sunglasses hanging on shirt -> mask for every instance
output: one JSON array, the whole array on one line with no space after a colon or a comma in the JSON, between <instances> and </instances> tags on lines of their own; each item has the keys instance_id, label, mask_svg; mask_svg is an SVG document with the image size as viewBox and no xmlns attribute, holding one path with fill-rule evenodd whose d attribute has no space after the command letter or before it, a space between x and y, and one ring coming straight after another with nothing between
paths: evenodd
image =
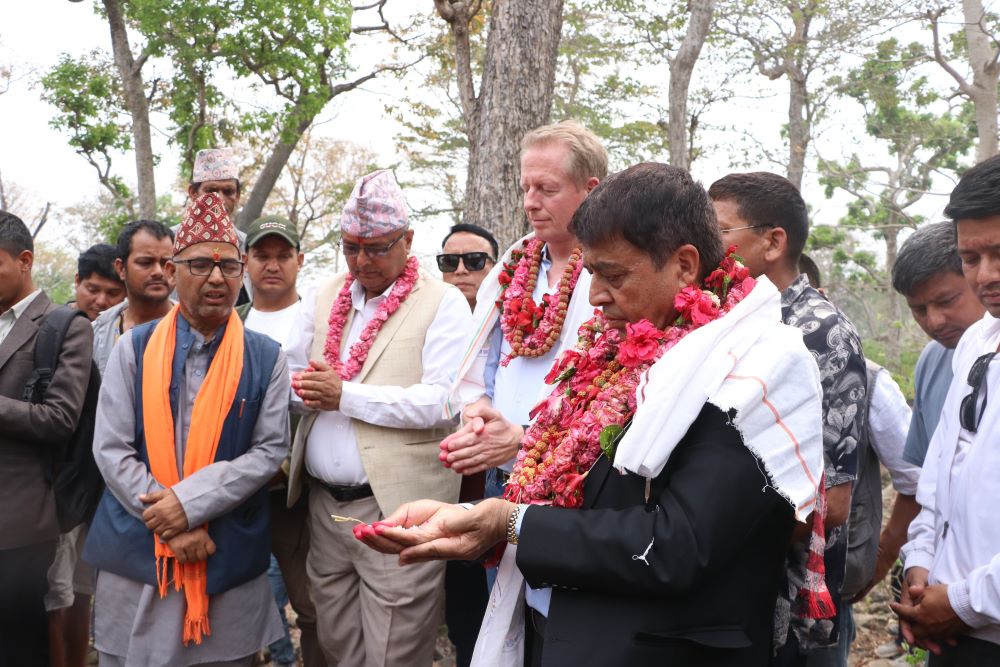
<instances>
[{"instance_id":1,"label":"sunglasses hanging on shirt","mask_svg":"<svg viewBox=\"0 0 1000 667\"><path fill-rule=\"evenodd\" d=\"M960 424L962 428L972 433L976 433L986 408L988 389L987 377L990 363L997 353L992 352L983 355L976 359L968 375L967 382L972 388L972 392L963 398L960 405ZM982 407L979 406L979 396L982 392Z\"/></svg>"},{"instance_id":2,"label":"sunglasses hanging on shirt","mask_svg":"<svg viewBox=\"0 0 1000 667\"><path fill-rule=\"evenodd\" d=\"M449 273L457 270L460 261L464 263L466 270L472 272L481 270L485 267L487 260L495 261L487 252L471 252L469 253L456 254L450 253L438 254L436 257L438 268L443 273Z\"/></svg>"}]
</instances>

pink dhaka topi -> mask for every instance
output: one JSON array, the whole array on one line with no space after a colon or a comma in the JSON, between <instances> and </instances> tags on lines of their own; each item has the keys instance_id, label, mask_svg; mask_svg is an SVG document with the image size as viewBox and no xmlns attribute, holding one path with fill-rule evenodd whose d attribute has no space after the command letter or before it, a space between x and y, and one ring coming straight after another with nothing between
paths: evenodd
<instances>
[{"instance_id":1,"label":"pink dhaka topi","mask_svg":"<svg viewBox=\"0 0 1000 667\"><path fill-rule=\"evenodd\" d=\"M198 151L195 158L192 175L192 183L202 183L208 181L214 181L234 179L238 179L238 164L231 148L213 148Z\"/></svg>"},{"instance_id":2,"label":"pink dhaka topi","mask_svg":"<svg viewBox=\"0 0 1000 667\"><path fill-rule=\"evenodd\" d=\"M377 238L408 227L408 217L404 195L391 170L380 170L364 176L357 182L343 211L341 221L341 232L362 238Z\"/></svg>"}]
</instances>

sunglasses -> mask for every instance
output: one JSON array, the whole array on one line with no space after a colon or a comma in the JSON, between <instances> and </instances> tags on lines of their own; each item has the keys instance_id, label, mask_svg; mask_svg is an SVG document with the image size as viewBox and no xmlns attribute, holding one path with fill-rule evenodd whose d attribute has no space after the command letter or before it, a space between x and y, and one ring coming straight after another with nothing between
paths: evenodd
<instances>
[{"instance_id":1,"label":"sunglasses","mask_svg":"<svg viewBox=\"0 0 1000 667\"><path fill-rule=\"evenodd\" d=\"M496 262L487 252L471 252L469 253L456 254L450 253L438 254L436 257L438 268L443 273L448 273L457 271L460 261L464 263L465 269L471 272L482 270L485 267L487 260Z\"/></svg>"},{"instance_id":2,"label":"sunglasses","mask_svg":"<svg viewBox=\"0 0 1000 667\"><path fill-rule=\"evenodd\" d=\"M966 430L972 433L976 432L983 416L987 401L988 385L985 381L988 373L989 365L997 353L992 352L983 355L976 359L968 375L967 382L972 388L972 392L964 397L960 405L960 425ZM980 392L982 392L982 408L978 405Z\"/></svg>"},{"instance_id":3,"label":"sunglasses","mask_svg":"<svg viewBox=\"0 0 1000 667\"><path fill-rule=\"evenodd\" d=\"M348 257L353 257L357 256L363 251L369 258L378 257L382 257L388 254L394 246L406 236L406 230L401 235L391 242L384 245L362 245L343 241L341 245L343 254Z\"/></svg>"}]
</instances>

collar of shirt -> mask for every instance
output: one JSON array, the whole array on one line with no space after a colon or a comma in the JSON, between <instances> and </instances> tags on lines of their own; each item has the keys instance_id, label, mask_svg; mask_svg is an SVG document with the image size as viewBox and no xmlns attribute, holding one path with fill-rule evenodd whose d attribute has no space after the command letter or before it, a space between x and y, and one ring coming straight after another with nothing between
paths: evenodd
<instances>
[{"instance_id":1,"label":"collar of shirt","mask_svg":"<svg viewBox=\"0 0 1000 667\"><path fill-rule=\"evenodd\" d=\"M781 307L785 308L795 303L802 296L806 289L811 287L806 274L800 274L786 289L781 292Z\"/></svg>"},{"instance_id":2,"label":"collar of shirt","mask_svg":"<svg viewBox=\"0 0 1000 667\"><path fill-rule=\"evenodd\" d=\"M364 312L366 305L370 304L375 307L390 294L397 281L393 281L381 294L370 299L366 299L365 289L356 278L351 285L352 304L354 309L359 312Z\"/></svg>"},{"instance_id":3,"label":"collar of shirt","mask_svg":"<svg viewBox=\"0 0 1000 667\"><path fill-rule=\"evenodd\" d=\"M34 290L34 291L15 304L1 315L12 315L12 321L16 321L24 312L41 292L41 288Z\"/></svg>"}]
</instances>

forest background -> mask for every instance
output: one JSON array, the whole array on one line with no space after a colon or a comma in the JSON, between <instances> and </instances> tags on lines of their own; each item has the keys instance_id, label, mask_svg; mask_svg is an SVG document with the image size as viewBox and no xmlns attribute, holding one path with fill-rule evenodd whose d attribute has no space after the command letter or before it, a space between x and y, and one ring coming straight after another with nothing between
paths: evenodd
<instances>
[{"instance_id":1,"label":"forest background","mask_svg":"<svg viewBox=\"0 0 1000 667\"><path fill-rule=\"evenodd\" d=\"M94 242L112 240L123 223L135 218L179 219L194 155L201 148L231 144L240 155L243 196L237 224L244 225L265 212L285 215L299 227L307 253L306 281L339 270L337 220L355 179L375 168L393 168L406 191L416 230L415 250L429 271L447 226L464 220L488 227L507 245L527 230L518 187L518 140L525 131L545 122L575 117L603 137L615 171L645 159L688 167L706 185L732 171L767 170L784 174L801 188L813 218L808 251L820 266L827 294L851 316L863 336L866 354L891 369L907 395L912 393L912 368L926 340L888 279L899 246L916 226L940 219L948 194L964 170L997 152L1000 21L993 3L980 0L869 3L850 0L356 0L356 4L339 0L48 0L36 3L9 3L0 12L0 206L21 216L37 235L37 280L58 300L70 299L76 255Z\"/></svg>"}]
</instances>

